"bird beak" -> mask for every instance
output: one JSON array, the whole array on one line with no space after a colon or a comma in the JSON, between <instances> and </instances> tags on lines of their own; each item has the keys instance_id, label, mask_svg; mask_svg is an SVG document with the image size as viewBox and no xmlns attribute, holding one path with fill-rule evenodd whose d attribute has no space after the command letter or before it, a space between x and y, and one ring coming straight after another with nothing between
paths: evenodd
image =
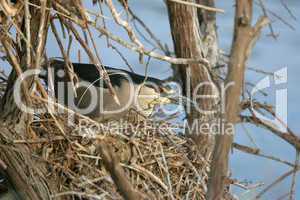
<instances>
[{"instance_id":1,"label":"bird beak","mask_svg":"<svg viewBox=\"0 0 300 200\"><path fill-rule=\"evenodd\" d=\"M159 99L158 97L157 103L163 105L172 103L171 99L168 97L173 94L174 94L174 93L173 89L168 86L160 86L159 88L160 92Z\"/></svg>"}]
</instances>

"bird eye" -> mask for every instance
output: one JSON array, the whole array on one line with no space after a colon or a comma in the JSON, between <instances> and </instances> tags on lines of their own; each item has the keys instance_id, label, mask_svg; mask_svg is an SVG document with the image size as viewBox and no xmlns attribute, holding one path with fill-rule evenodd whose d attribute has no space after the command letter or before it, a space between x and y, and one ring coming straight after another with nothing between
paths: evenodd
<instances>
[{"instance_id":1,"label":"bird eye","mask_svg":"<svg viewBox=\"0 0 300 200\"><path fill-rule=\"evenodd\" d=\"M61 69L60 69L56 72L57 74L56 73L57 77L62 78L65 76L65 71Z\"/></svg>"}]
</instances>

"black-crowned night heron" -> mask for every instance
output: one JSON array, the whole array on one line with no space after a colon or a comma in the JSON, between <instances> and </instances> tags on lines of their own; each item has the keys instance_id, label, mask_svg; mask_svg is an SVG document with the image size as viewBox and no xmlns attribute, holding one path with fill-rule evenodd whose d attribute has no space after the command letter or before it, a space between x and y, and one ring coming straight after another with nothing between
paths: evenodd
<instances>
[{"instance_id":1,"label":"black-crowned night heron","mask_svg":"<svg viewBox=\"0 0 300 200\"><path fill-rule=\"evenodd\" d=\"M50 64L53 73L50 73L48 68L48 82L52 82L54 87L56 97L59 103L63 103L68 107L80 113L88 116L98 121L101 121L111 119L120 119L132 108L146 116L150 115L156 105L169 103L169 100L166 95L170 89L163 81L152 77L147 77L140 75L121 69L117 69L105 66L104 67L108 74L113 88L118 99L114 98L106 83L99 74L98 68L94 64L72 63L74 72L78 78L79 83L74 86L69 82L68 73L65 73L65 62L57 60L52 60ZM49 78L49 74L54 74ZM52 84L48 83L49 87Z\"/></svg>"}]
</instances>

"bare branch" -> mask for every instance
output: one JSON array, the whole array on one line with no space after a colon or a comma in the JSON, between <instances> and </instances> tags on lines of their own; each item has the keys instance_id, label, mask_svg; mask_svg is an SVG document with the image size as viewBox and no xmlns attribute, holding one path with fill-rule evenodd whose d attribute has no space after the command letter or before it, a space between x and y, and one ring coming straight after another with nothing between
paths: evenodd
<instances>
[{"instance_id":1,"label":"bare branch","mask_svg":"<svg viewBox=\"0 0 300 200\"><path fill-rule=\"evenodd\" d=\"M260 6L263 12L265 17L268 17L268 14L263 1L262 0L258 0ZM275 34L273 27L271 23L268 24L270 30L271 36L275 39L277 39L278 35L279 34Z\"/></svg>"},{"instance_id":2,"label":"bare branch","mask_svg":"<svg viewBox=\"0 0 300 200\"><path fill-rule=\"evenodd\" d=\"M129 200L138 200L147 199L146 196L137 191L133 188L126 175L116 156L118 156L112 151L111 147L108 146L105 141L100 141L99 144L98 149L104 162L105 167L110 173L113 180L124 199Z\"/></svg>"},{"instance_id":3,"label":"bare branch","mask_svg":"<svg viewBox=\"0 0 300 200\"><path fill-rule=\"evenodd\" d=\"M204 58L176 58L162 55L155 52L154 51L144 50L141 49L132 44L131 44L119 37L115 35L114 35L106 29L99 27L95 27L98 31L107 36L114 41L127 48L137 52L140 53L142 53L156 59L168 62L174 64L183 65L190 64L194 64L198 63L202 64L206 66L209 66L209 62Z\"/></svg>"},{"instance_id":4,"label":"bare branch","mask_svg":"<svg viewBox=\"0 0 300 200\"><path fill-rule=\"evenodd\" d=\"M262 28L269 23L268 19L265 17L260 18L253 28L251 24L252 20L252 12L253 2L250 0L236 0L235 24L234 29L234 38L231 49L231 53L229 63L229 70L226 78L225 85L234 84L227 89L226 98L226 111L225 116L226 124L234 125L239 121L240 105L240 98L243 88L246 63L251 53L253 47L260 34ZM224 190L225 182L228 172L229 153L233 140L234 133L230 134L221 134L216 136L216 142L212 160L210 176L207 197L208 200L216 200L221 199Z\"/></svg>"},{"instance_id":5,"label":"bare branch","mask_svg":"<svg viewBox=\"0 0 300 200\"><path fill-rule=\"evenodd\" d=\"M67 22L65 19L61 19L66 26L71 30L77 40L85 50L87 54L91 60L95 65L99 71L100 76L104 78L102 79L108 84L108 88L110 91L116 103L120 105L119 100L114 89L111 84L109 77L107 73L103 67L101 63L99 63L99 62L85 42L83 40L78 32L71 23Z\"/></svg>"},{"instance_id":6,"label":"bare branch","mask_svg":"<svg viewBox=\"0 0 300 200\"><path fill-rule=\"evenodd\" d=\"M0 6L7 16L11 16L12 17L16 15L20 9L22 5L22 2L20 1L16 1L18 2L14 5L13 5L9 2L6 0L0 0Z\"/></svg>"},{"instance_id":7,"label":"bare branch","mask_svg":"<svg viewBox=\"0 0 300 200\"><path fill-rule=\"evenodd\" d=\"M106 2L117 24L118 24L124 28L127 32L129 37L133 43L137 45L141 50L142 52L144 48L144 47L142 43L139 40L135 34L133 30L127 21L122 20L117 12L113 3L112 0L106 0Z\"/></svg>"},{"instance_id":8,"label":"bare branch","mask_svg":"<svg viewBox=\"0 0 300 200\"><path fill-rule=\"evenodd\" d=\"M268 130L272 133L284 140L290 144L295 148L298 150L300 150L300 138L296 135L289 132L282 132L281 129L280 131L276 125L268 121L264 120L262 120L254 116L241 116L241 118L242 122L246 122L251 123L255 125L259 126Z\"/></svg>"},{"instance_id":9,"label":"bare branch","mask_svg":"<svg viewBox=\"0 0 300 200\"><path fill-rule=\"evenodd\" d=\"M282 163L291 167L292 167L296 166L294 164L289 162L273 156L267 155L261 153L260 149L256 148L254 148L247 146L235 143L233 143L232 146L234 148L241 151L249 154L256 155L262 157L278 162Z\"/></svg>"},{"instance_id":10,"label":"bare branch","mask_svg":"<svg viewBox=\"0 0 300 200\"><path fill-rule=\"evenodd\" d=\"M273 187L282 181L293 173L295 172L293 171L297 171L300 170L300 167L297 167L297 169L294 169L289 171L285 173L279 177L273 182L269 185L263 190L258 194L256 195L255 199L260 199L262 195L266 193L268 191Z\"/></svg>"},{"instance_id":11,"label":"bare branch","mask_svg":"<svg viewBox=\"0 0 300 200\"><path fill-rule=\"evenodd\" d=\"M296 151L296 155L295 164L294 170L292 178L291 188L290 193L289 200L293 200L295 199L296 183L297 168L299 164L299 155L300 157L299 151Z\"/></svg>"},{"instance_id":12,"label":"bare branch","mask_svg":"<svg viewBox=\"0 0 300 200\"><path fill-rule=\"evenodd\" d=\"M181 0L169 0L167 1L172 1L178 3L186 5L191 6L198 8L203 9L207 11L216 12L222 13L226 12L222 9L215 8L199 4L185 1Z\"/></svg>"},{"instance_id":13,"label":"bare branch","mask_svg":"<svg viewBox=\"0 0 300 200\"><path fill-rule=\"evenodd\" d=\"M294 19L296 22L297 20L297 18L293 13L284 0L281 0L281 3L286 10L287 10L293 20Z\"/></svg>"},{"instance_id":14,"label":"bare branch","mask_svg":"<svg viewBox=\"0 0 300 200\"><path fill-rule=\"evenodd\" d=\"M7 39L7 38L4 33L1 33L0 39L3 46L5 48L6 54L11 62L18 76L21 76L23 71L22 70L20 65L19 64L17 57L13 54L11 45L9 43ZM30 100L29 94L28 85L26 80L24 80L21 85L24 95L26 102L28 103L32 102Z\"/></svg>"},{"instance_id":15,"label":"bare branch","mask_svg":"<svg viewBox=\"0 0 300 200\"><path fill-rule=\"evenodd\" d=\"M26 0L24 1L25 5L25 25L27 41L31 41L31 37L30 24L30 17L31 19L29 8L28 0ZM30 42L26 42L26 57L27 61L26 62L27 66L30 66L31 64L31 53Z\"/></svg>"}]
</instances>

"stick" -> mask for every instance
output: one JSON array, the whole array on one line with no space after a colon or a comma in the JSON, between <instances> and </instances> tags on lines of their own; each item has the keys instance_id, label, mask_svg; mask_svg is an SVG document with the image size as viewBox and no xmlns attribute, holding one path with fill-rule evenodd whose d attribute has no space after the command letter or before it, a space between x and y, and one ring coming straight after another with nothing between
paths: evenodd
<instances>
[{"instance_id":1,"label":"stick","mask_svg":"<svg viewBox=\"0 0 300 200\"><path fill-rule=\"evenodd\" d=\"M199 4L185 1L181 0L168 0L171 1L182 4L190 6L194 6L194 7L202 9L213 12L225 13L226 12L222 9L215 8Z\"/></svg>"}]
</instances>

